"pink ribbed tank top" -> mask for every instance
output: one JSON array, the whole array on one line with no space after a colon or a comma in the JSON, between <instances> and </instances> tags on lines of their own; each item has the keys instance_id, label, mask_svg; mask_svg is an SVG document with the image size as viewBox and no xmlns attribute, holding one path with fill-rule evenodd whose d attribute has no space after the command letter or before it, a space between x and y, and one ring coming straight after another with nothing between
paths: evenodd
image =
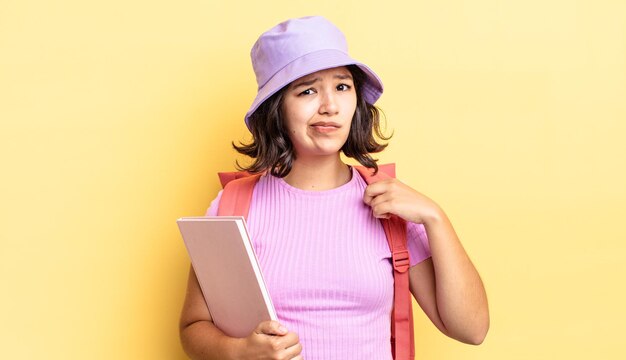
<instances>
[{"instance_id":1,"label":"pink ribbed tank top","mask_svg":"<svg viewBox=\"0 0 626 360\"><path fill-rule=\"evenodd\" d=\"M390 333L390 316L393 303L393 277L388 244L379 220L373 217L370 209L362 200L366 183L353 168L352 180L340 187L324 191L306 191L291 186L282 179L269 175L262 176L254 190L247 223L254 248L280 322L299 336L304 358L308 360L361 359L391 360ZM412 266L429 257L430 253L425 230L422 225L408 223L408 244ZM216 215L221 192L207 210L207 215Z\"/></svg>"}]
</instances>

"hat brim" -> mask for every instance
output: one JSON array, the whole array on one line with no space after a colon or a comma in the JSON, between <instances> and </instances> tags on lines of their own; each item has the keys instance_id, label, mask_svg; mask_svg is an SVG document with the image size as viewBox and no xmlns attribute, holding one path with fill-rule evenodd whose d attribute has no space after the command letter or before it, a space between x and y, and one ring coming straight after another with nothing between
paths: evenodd
<instances>
[{"instance_id":1,"label":"hat brim","mask_svg":"<svg viewBox=\"0 0 626 360\"><path fill-rule=\"evenodd\" d=\"M292 61L280 70L259 89L257 95L245 117L246 124L249 129L249 118L258 108L263 102L281 89L299 78L318 71L340 66L355 65L362 69L367 76L367 78L361 89L362 95L367 103L373 104L379 99L383 92L383 84L379 77L367 66L353 59L348 55L340 50L332 49L326 49L307 54Z\"/></svg>"}]
</instances>

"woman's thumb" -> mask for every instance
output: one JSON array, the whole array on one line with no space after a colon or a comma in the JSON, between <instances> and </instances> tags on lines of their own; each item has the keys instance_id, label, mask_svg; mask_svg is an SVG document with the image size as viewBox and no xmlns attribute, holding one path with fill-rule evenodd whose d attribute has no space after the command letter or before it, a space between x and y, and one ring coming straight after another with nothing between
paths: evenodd
<instances>
[{"instance_id":1,"label":"woman's thumb","mask_svg":"<svg viewBox=\"0 0 626 360\"><path fill-rule=\"evenodd\" d=\"M288 330L282 325L279 322L271 320L272 321L265 321L260 323L257 327L255 331L257 334L276 335L283 335L287 334Z\"/></svg>"}]
</instances>

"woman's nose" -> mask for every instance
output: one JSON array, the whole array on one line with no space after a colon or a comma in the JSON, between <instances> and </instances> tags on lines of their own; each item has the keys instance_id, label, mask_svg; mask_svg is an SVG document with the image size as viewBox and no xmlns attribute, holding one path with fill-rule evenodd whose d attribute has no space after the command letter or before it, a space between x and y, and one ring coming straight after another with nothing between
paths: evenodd
<instances>
[{"instance_id":1,"label":"woman's nose","mask_svg":"<svg viewBox=\"0 0 626 360\"><path fill-rule=\"evenodd\" d=\"M331 91L325 91L321 94L320 101L319 113L322 114L334 115L337 114L339 109L336 96L338 96Z\"/></svg>"}]
</instances>

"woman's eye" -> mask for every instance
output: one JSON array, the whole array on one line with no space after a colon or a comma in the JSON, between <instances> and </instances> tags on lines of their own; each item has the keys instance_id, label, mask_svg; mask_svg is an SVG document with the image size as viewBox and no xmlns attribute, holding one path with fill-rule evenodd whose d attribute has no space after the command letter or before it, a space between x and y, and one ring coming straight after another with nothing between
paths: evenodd
<instances>
[{"instance_id":1,"label":"woman's eye","mask_svg":"<svg viewBox=\"0 0 626 360\"><path fill-rule=\"evenodd\" d=\"M347 91L352 87L346 84L341 84L337 86L337 89L341 91Z\"/></svg>"},{"instance_id":2,"label":"woman's eye","mask_svg":"<svg viewBox=\"0 0 626 360\"><path fill-rule=\"evenodd\" d=\"M314 90L309 88L310 89L307 89L301 92L299 95L310 95L314 93Z\"/></svg>"}]
</instances>

